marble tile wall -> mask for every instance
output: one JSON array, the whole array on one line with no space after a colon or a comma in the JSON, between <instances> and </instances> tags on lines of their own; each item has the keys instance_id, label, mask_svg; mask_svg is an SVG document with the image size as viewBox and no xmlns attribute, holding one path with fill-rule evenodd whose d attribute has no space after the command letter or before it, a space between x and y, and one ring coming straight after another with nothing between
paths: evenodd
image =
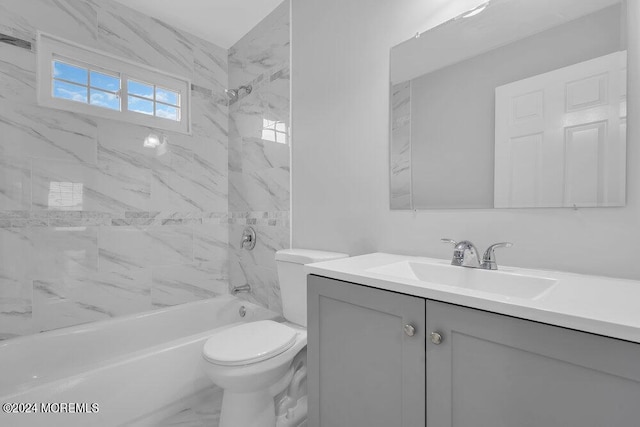
<instances>
[{"instance_id":1,"label":"marble tile wall","mask_svg":"<svg viewBox=\"0 0 640 427\"><path fill-rule=\"evenodd\" d=\"M391 117L392 125L390 151L390 205L391 209L412 209L411 178L411 81L406 81L392 86L391 91L392 106Z\"/></svg>"},{"instance_id":2,"label":"marble tile wall","mask_svg":"<svg viewBox=\"0 0 640 427\"><path fill-rule=\"evenodd\" d=\"M229 87L236 88L242 85L251 84L253 88L251 94L242 94L237 101L231 103L229 109L229 209L231 217L229 227L229 263L230 285L235 286L250 283L254 293L248 298L277 312L282 312L280 293L274 256L276 251L290 246L290 229L289 222L290 200L290 33L289 0L286 0L231 48L229 52ZM257 234L257 245L253 251L241 250L240 243L243 228L248 225L253 226ZM276 122L286 135L280 134L280 142L271 141L273 134L264 128Z\"/></svg>"},{"instance_id":3,"label":"marble tile wall","mask_svg":"<svg viewBox=\"0 0 640 427\"><path fill-rule=\"evenodd\" d=\"M3 0L0 4L0 94L0 339L207 298L229 291L229 221L228 124L228 102L223 90L228 86L228 51L110 0ZM161 157L154 149L144 148L142 142L151 129L133 125L39 107L36 100L35 55L35 36L37 29L192 80L192 136L166 132L171 150Z\"/></svg>"}]
</instances>

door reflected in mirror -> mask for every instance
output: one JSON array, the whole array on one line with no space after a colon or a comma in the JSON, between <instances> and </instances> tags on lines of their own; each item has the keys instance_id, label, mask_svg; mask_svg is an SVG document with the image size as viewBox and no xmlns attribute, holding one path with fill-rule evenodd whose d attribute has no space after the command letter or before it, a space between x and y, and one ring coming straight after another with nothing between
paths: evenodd
<instances>
[{"instance_id":1,"label":"door reflected in mirror","mask_svg":"<svg viewBox=\"0 0 640 427\"><path fill-rule=\"evenodd\" d=\"M625 205L626 157L626 2L617 0L492 0L482 12L468 18L456 18L391 49L391 86L390 197L392 209L512 208L558 207L604 207Z\"/></svg>"}]
</instances>

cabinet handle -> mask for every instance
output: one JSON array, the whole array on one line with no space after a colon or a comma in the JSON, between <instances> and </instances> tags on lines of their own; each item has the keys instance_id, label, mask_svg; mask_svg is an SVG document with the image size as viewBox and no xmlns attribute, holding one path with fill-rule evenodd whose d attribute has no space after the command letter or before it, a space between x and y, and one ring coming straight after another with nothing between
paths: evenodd
<instances>
[{"instance_id":1,"label":"cabinet handle","mask_svg":"<svg viewBox=\"0 0 640 427\"><path fill-rule=\"evenodd\" d=\"M404 326L404 331L406 335L411 337L415 335L415 331L416 331L414 326L410 324L408 324Z\"/></svg>"},{"instance_id":2,"label":"cabinet handle","mask_svg":"<svg viewBox=\"0 0 640 427\"><path fill-rule=\"evenodd\" d=\"M437 345L441 344L443 340L443 336L438 332L432 332L430 335L430 339L433 344Z\"/></svg>"}]
</instances>

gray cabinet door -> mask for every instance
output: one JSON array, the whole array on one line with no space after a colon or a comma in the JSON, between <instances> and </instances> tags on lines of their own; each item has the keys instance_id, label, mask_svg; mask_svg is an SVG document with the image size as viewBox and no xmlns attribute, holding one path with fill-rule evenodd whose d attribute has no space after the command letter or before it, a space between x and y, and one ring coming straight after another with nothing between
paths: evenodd
<instances>
[{"instance_id":1,"label":"gray cabinet door","mask_svg":"<svg viewBox=\"0 0 640 427\"><path fill-rule=\"evenodd\" d=\"M308 276L308 368L309 427L423 427L425 423L425 303L424 299L315 276ZM404 330L405 325L413 325L416 333L412 336L407 335Z\"/></svg>"},{"instance_id":2,"label":"gray cabinet door","mask_svg":"<svg viewBox=\"0 0 640 427\"><path fill-rule=\"evenodd\" d=\"M585 333L442 303L427 301L427 332L438 331L445 338L439 346L427 340L427 426L435 427L640 427L640 345Z\"/></svg>"}]
</instances>

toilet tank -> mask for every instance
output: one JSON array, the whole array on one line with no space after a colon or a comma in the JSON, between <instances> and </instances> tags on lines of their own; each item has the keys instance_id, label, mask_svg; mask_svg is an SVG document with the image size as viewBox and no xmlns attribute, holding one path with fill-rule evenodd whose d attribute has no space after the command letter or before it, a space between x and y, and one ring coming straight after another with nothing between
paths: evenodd
<instances>
[{"instance_id":1,"label":"toilet tank","mask_svg":"<svg viewBox=\"0 0 640 427\"><path fill-rule=\"evenodd\" d=\"M305 249L287 249L278 251L275 256L282 300L283 314L286 319L301 326L307 326L307 288L306 275L304 271L304 264L333 260L348 257L348 255L343 253L329 252Z\"/></svg>"}]
</instances>

